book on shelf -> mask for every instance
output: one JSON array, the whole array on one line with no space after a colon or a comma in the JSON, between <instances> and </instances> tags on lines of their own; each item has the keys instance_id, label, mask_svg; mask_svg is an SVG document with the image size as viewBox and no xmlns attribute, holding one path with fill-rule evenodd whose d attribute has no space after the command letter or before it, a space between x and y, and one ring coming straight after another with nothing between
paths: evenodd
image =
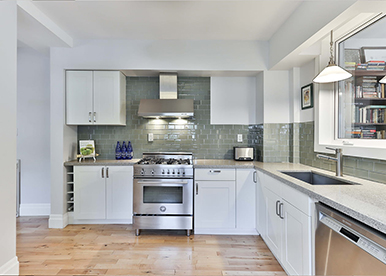
<instances>
[{"instance_id":1,"label":"book on shelf","mask_svg":"<svg viewBox=\"0 0 386 276\"><path fill-rule=\"evenodd\" d=\"M386 110L386 106L384 105L372 105L368 106L362 107L357 106L355 107L353 117L356 123L365 123L384 124L385 122Z\"/></svg>"},{"instance_id":2,"label":"book on shelf","mask_svg":"<svg viewBox=\"0 0 386 276\"><path fill-rule=\"evenodd\" d=\"M346 60L345 65L345 69L348 70L355 70L356 68L356 62L347 62Z\"/></svg>"},{"instance_id":3,"label":"book on shelf","mask_svg":"<svg viewBox=\"0 0 386 276\"><path fill-rule=\"evenodd\" d=\"M386 65L385 61L368 61L367 64L367 70L372 71L383 71L385 69L385 65Z\"/></svg>"},{"instance_id":4,"label":"book on shelf","mask_svg":"<svg viewBox=\"0 0 386 276\"><path fill-rule=\"evenodd\" d=\"M363 64L357 64L356 69L357 70L367 70L367 64L365 63L361 63Z\"/></svg>"}]
</instances>

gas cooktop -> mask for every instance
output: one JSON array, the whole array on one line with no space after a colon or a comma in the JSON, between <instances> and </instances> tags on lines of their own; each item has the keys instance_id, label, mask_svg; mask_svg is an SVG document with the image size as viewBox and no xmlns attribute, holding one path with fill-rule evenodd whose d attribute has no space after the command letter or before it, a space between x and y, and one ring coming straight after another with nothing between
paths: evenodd
<instances>
[{"instance_id":1,"label":"gas cooktop","mask_svg":"<svg viewBox=\"0 0 386 276\"><path fill-rule=\"evenodd\" d=\"M193 178L193 154L190 152L159 152L157 153L143 153L143 158L138 162L134 166L134 177L147 177L170 178Z\"/></svg>"}]
</instances>

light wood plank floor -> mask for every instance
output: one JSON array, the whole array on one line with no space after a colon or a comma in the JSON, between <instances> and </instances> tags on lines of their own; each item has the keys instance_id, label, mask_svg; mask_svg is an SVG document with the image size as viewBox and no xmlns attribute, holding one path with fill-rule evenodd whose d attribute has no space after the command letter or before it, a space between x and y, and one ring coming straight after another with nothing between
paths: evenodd
<instances>
[{"instance_id":1,"label":"light wood plank floor","mask_svg":"<svg viewBox=\"0 0 386 276\"><path fill-rule=\"evenodd\" d=\"M71 225L63 229L48 229L48 218L22 217L17 219L17 255L20 261L20 275L90 275L94 274L117 275L281 275L286 275L261 238L257 236L235 236L193 235L187 237L184 231L142 231L141 236L135 237L134 231L130 225Z\"/></svg>"}]
</instances>

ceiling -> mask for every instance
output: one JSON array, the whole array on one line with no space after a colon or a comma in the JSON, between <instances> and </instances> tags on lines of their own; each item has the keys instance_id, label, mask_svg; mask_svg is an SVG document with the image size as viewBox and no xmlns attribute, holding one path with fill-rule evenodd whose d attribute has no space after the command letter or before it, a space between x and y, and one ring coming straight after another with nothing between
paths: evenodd
<instances>
[{"instance_id":1,"label":"ceiling","mask_svg":"<svg viewBox=\"0 0 386 276\"><path fill-rule=\"evenodd\" d=\"M95 1L61 1L51 0L41 1L32 1L41 11L72 37L76 39L123 39L170 40L269 40L276 31L299 5L302 1L285 0L233 1Z\"/></svg>"}]
</instances>

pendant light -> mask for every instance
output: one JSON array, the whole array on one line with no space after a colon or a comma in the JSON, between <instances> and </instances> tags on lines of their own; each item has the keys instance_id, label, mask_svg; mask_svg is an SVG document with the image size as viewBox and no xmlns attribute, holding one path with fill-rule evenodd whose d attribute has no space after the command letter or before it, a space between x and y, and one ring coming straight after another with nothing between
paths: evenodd
<instances>
[{"instance_id":1,"label":"pendant light","mask_svg":"<svg viewBox=\"0 0 386 276\"><path fill-rule=\"evenodd\" d=\"M380 81L379 79L379 83L386 84L386 76L384 76Z\"/></svg>"},{"instance_id":2,"label":"pendant light","mask_svg":"<svg viewBox=\"0 0 386 276\"><path fill-rule=\"evenodd\" d=\"M322 70L313 80L313 82L318 83L329 83L338 81L346 79L351 77L353 75L352 74L335 64L334 60L333 51L333 31L331 31L330 48L330 59L328 64L327 67Z\"/></svg>"}]
</instances>

